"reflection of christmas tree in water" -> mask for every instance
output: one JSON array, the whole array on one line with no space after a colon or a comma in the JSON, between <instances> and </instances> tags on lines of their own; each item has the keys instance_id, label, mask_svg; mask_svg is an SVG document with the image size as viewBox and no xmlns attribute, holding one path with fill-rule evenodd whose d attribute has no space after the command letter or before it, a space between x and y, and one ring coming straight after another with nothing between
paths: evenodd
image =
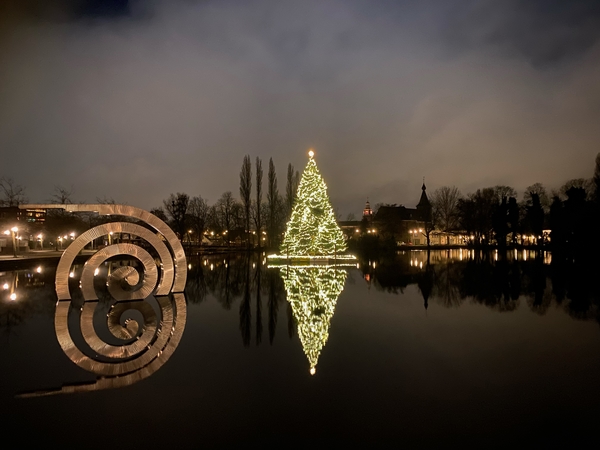
<instances>
[{"instance_id":1,"label":"reflection of christmas tree in water","mask_svg":"<svg viewBox=\"0 0 600 450\"><path fill-rule=\"evenodd\" d=\"M288 266L280 269L287 293L287 300L291 304L299 335L304 351L310 363L310 373L314 375L320 352L327 341L330 321L333 316L337 300L344 287L347 274L345 270L328 266L318 267L300 267Z\"/></svg>"}]
</instances>

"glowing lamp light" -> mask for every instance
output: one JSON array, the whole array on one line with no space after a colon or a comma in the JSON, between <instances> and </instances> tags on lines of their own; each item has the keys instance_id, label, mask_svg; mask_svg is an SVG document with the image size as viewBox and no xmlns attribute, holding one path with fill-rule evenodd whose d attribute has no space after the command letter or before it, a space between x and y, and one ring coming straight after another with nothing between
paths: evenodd
<instances>
[{"instance_id":1,"label":"glowing lamp light","mask_svg":"<svg viewBox=\"0 0 600 450\"><path fill-rule=\"evenodd\" d=\"M315 367L311 367L310 369L310 373L311 375L315 375L316 372L316 368Z\"/></svg>"},{"instance_id":2,"label":"glowing lamp light","mask_svg":"<svg viewBox=\"0 0 600 450\"><path fill-rule=\"evenodd\" d=\"M14 293L10 294L10 297L9 297L11 301L12 301L16 300L17 296L16 297L16 293Z\"/></svg>"},{"instance_id":3,"label":"glowing lamp light","mask_svg":"<svg viewBox=\"0 0 600 450\"><path fill-rule=\"evenodd\" d=\"M38 266L36 270L37 273L41 273L42 271L42 267L40 266Z\"/></svg>"},{"instance_id":4,"label":"glowing lamp light","mask_svg":"<svg viewBox=\"0 0 600 450\"><path fill-rule=\"evenodd\" d=\"M7 230L5 231L4 232L5 235L10 235L10 230Z\"/></svg>"},{"instance_id":5,"label":"glowing lamp light","mask_svg":"<svg viewBox=\"0 0 600 450\"><path fill-rule=\"evenodd\" d=\"M312 158L314 157L314 152L311 148L308 153L309 157Z\"/></svg>"},{"instance_id":6,"label":"glowing lamp light","mask_svg":"<svg viewBox=\"0 0 600 450\"><path fill-rule=\"evenodd\" d=\"M97 276L99 272L99 270L97 267L94 271L94 276Z\"/></svg>"},{"instance_id":7,"label":"glowing lamp light","mask_svg":"<svg viewBox=\"0 0 600 450\"><path fill-rule=\"evenodd\" d=\"M72 278L74 277L74 272L70 272L69 277Z\"/></svg>"},{"instance_id":8,"label":"glowing lamp light","mask_svg":"<svg viewBox=\"0 0 600 450\"><path fill-rule=\"evenodd\" d=\"M8 290L9 288L8 282L7 284L6 282L3 286L4 291L5 290Z\"/></svg>"},{"instance_id":9,"label":"glowing lamp light","mask_svg":"<svg viewBox=\"0 0 600 450\"><path fill-rule=\"evenodd\" d=\"M18 231L18 229L15 225L15 227L13 227L12 226L11 231L16 232Z\"/></svg>"}]
</instances>

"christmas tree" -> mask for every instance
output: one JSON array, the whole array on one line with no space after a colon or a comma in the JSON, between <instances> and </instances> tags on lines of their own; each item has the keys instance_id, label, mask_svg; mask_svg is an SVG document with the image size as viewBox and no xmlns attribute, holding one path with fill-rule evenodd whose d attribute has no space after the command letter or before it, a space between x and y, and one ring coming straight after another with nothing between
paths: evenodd
<instances>
[{"instance_id":1,"label":"christmas tree","mask_svg":"<svg viewBox=\"0 0 600 450\"><path fill-rule=\"evenodd\" d=\"M320 352L328 340L330 323L333 316L337 300L344 287L347 274L345 270L328 266L320 267L299 267L289 266L280 269L287 293L287 300L291 305L301 343L310 365L310 373L314 375Z\"/></svg>"},{"instance_id":2,"label":"christmas tree","mask_svg":"<svg viewBox=\"0 0 600 450\"><path fill-rule=\"evenodd\" d=\"M296 199L287 228L283 242L280 248L282 255L299 256L332 255L346 251L346 245L344 236L335 219L334 213L327 194L327 188L314 159L312 149L309 153L309 161L303 173L298 188Z\"/></svg>"}]
</instances>

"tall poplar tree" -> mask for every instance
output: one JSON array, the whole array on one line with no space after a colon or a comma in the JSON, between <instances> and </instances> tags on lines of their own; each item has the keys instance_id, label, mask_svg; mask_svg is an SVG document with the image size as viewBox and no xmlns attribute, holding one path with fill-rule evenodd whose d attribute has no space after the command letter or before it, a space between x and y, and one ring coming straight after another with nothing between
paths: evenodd
<instances>
[{"instance_id":1,"label":"tall poplar tree","mask_svg":"<svg viewBox=\"0 0 600 450\"><path fill-rule=\"evenodd\" d=\"M246 242L249 244L248 238L250 231L250 222L251 200L252 174L250 155L246 155L243 160L242 168L240 172L240 198L241 198L244 210L244 221Z\"/></svg>"},{"instance_id":2,"label":"tall poplar tree","mask_svg":"<svg viewBox=\"0 0 600 450\"><path fill-rule=\"evenodd\" d=\"M281 201L277 184L277 177L272 157L269 161L268 182L267 200L268 210L268 223L267 221L269 243L270 247L277 246L279 230L279 220L281 205Z\"/></svg>"},{"instance_id":3,"label":"tall poplar tree","mask_svg":"<svg viewBox=\"0 0 600 450\"><path fill-rule=\"evenodd\" d=\"M255 205L256 209L255 214L255 224L258 242L258 247L260 250L262 237L261 233L262 229L262 184L263 184L262 180L263 176L262 162L257 156L256 161L256 201Z\"/></svg>"}]
</instances>

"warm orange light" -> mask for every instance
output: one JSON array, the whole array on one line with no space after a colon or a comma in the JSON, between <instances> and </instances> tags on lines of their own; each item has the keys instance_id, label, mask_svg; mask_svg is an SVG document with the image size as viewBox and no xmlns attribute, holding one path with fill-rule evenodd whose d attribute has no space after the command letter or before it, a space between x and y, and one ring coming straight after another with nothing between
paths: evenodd
<instances>
[{"instance_id":1,"label":"warm orange light","mask_svg":"<svg viewBox=\"0 0 600 450\"><path fill-rule=\"evenodd\" d=\"M310 158L313 158L314 156L314 152L311 148L308 153Z\"/></svg>"}]
</instances>

